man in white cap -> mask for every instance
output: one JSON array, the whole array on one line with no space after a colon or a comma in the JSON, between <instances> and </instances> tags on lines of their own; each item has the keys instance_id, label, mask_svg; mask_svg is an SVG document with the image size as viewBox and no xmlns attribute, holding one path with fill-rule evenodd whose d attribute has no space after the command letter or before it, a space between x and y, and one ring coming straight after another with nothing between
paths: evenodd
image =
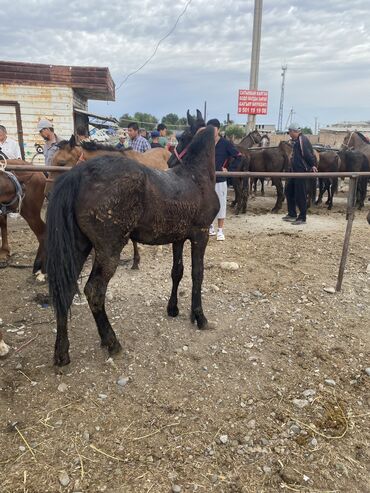
<instances>
[{"instance_id":1,"label":"man in white cap","mask_svg":"<svg viewBox=\"0 0 370 493\"><path fill-rule=\"evenodd\" d=\"M21 154L19 144L12 138L8 137L6 127L0 124L0 149L5 155L9 159L21 159Z\"/></svg>"},{"instance_id":2,"label":"man in white cap","mask_svg":"<svg viewBox=\"0 0 370 493\"><path fill-rule=\"evenodd\" d=\"M316 161L312 146L308 138L302 134L300 126L296 123L292 123L288 129L293 145L293 150L291 160L291 171L297 173L302 172L317 172ZM287 180L285 191L287 200L288 214L281 219L290 222L294 225L302 225L306 223L307 201L306 179L302 178L291 178ZM299 215L297 217L297 207L299 211Z\"/></svg>"},{"instance_id":3,"label":"man in white cap","mask_svg":"<svg viewBox=\"0 0 370 493\"><path fill-rule=\"evenodd\" d=\"M53 123L46 119L40 119L37 126L37 129L45 142L43 150L45 161L45 166L51 166L54 154L58 151L57 143L61 140L54 132Z\"/></svg>"}]
</instances>

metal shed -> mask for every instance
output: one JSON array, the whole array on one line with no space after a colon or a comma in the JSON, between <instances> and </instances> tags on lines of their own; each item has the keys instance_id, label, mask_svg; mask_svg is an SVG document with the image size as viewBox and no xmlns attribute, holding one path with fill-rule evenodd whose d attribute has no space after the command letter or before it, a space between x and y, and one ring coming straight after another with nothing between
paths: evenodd
<instances>
[{"instance_id":1,"label":"metal shed","mask_svg":"<svg viewBox=\"0 0 370 493\"><path fill-rule=\"evenodd\" d=\"M19 141L24 159L30 160L36 151L36 146L43 143L36 129L38 120L43 117L53 121L55 132L59 137L68 138L81 125L88 128L89 120L88 99L111 101L115 101L115 86L108 68L52 65L17 62L0 61L0 123L6 126L9 136Z\"/></svg>"}]
</instances>

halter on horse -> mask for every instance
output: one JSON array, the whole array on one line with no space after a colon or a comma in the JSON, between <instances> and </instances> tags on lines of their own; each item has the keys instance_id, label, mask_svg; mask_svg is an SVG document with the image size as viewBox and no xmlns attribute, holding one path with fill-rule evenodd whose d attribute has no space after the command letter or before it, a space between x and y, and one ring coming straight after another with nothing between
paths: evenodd
<instances>
[{"instance_id":1,"label":"halter on horse","mask_svg":"<svg viewBox=\"0 0 370 493\"><path fill-rule=\"evenodd\" d=\"M0 165L0 172L5 174L14 186L15 190L15 195L13 199L8 202L0 202L0 215L6 215L11 212L19 212L21 208L22 200L24 196L23 190L21 185L16 176L12 173L4 170L7 164L7 156L0 150L0 158L2 162ZM18 206L16 211L14 211L14 207L18 202Z\"/></svg>"}]
</instances>

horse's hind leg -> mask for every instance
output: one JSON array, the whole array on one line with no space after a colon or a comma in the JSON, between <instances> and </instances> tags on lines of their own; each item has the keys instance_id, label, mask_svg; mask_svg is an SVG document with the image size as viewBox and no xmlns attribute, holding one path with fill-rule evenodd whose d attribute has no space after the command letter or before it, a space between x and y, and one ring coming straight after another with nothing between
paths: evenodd
<instances>
[{"instance_id":1,"label":"horse's hind leg","mask_svg":"<svg viewBox=\"0 0 370 493\"><path fill-rule=\"evenodd\" d=\"M171 274L172 278L172 289L170 298L167 307L167 311L168 315L172 317L176 317L179 313L178 306L178 302L177 293L179 284L183 276L183 269L184 271L183 262L183 253L184 241L182 241L173 243L173 265Z\"/></svg>"},{"instance_id":2,"label":"horse's hind leg","mask_svg":"<svg viewBox=\"0 0 370 493\"><path fill-rule=\"evenodd\" d=\"M140 257L138 246L137 242L133 241L132 241L134 252L134 256L132 268L133 270L137 270L139 269Z\"/></svg>"},{"instance_id":3,"label":"horse's hind leg","mask_svg":"<svg viewBox=\"0 0 370 493\"><path fill-rule=\"evenodd\" d=\"M208 230L206 233L200 232L194 236L191 240L192 273L192 293L191 316L192 324L196 321L199 329L208 329L208 322L203 312L201 297L201 290L204 272L204 256L205 250L208 240Z\"/></svg>"},{"instance_id":4,"label":"horse's hind leg","mask_svg":"<svg viewBox=\"0 0 370 493\"><path fill-rule=\"evenodd\" d=\"M1 236L2 242L0 250L0 261L4 261L5 260L9 257L10 253L9 245L8 241L7 220L7 216L5 215L0 215L0 224Z\"/></svg>"},{"instance_id":5,"label":"horse's hind leg","mask_svg":"<svg viewBox=\"0 0 370 493\"><path fill-rule=\"evenodd\" d=\"M273 213L278 213L278 211L282 208L282 204L284 199L284 191L281 178L272 178L272 183L276 188L277 194L277 198L276 203L272 210L270 211Z\"/></svg>"},{"instance_id":6,"label":"horse's hind leg","mask_svg":"<svg viewBox=\"0 0 370 493\"><path fill-rule=\"evenodd\" d=\"M101 340L101 345L107 347L110 355L116 354L121 350L121 346L117 339L108 319L105 309L105 298L108 284L115 272L119 261L121 249L121 245L112 252L107 252L100 247L95 246L95 261L87 283L84 290L86 296L91 310L93 314Z\"/></svg>"}]
</instances>

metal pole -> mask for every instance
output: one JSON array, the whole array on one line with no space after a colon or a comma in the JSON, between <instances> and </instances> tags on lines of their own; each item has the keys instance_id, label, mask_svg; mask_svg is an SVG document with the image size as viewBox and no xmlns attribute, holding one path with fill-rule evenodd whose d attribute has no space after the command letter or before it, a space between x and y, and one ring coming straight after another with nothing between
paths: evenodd
<instances>
[{"instance_id":1,"label":"metal pole","mask_svg":"<svg viewBox=\"0 0 370 493\"><path fill-rule=\"evenodd\" d=\"M284 102L285 82L285 78L287 69L287 65L283 65L282 68L282 75L281 73L282 79L281 89L280 102L279 112L278 121L278 125L277 129L279 133L283 131L283 116Z\"/></svg>"},{"instance_id":2,"label":"metal pole","mask_svg":"<svg viewBox=\"0 0 370 493\"><path fill-rule=\"evenodd\" d=\"M255 0L254 11L253 33L252 46L251 64L250 79L250 90L258 90L258 85L259 65L260 53L261 31L262 20L263 0ZM248 115L247 129L247 134L255 128L256 115Z\"/></svg>"},{"instance_id":3,"label":"metal pole","mask_svg":"<svg viewBox=\"0 0 370 493\"><path fill-rule=\"evenodd\" d=\"M204 104L204 117L203 115L204 121L207 121L207 101L205 101Z\"/></svg>"},{"instance_id":4,"label":"metal pole","mask_svg":"<svg viewBox=\"0 0 370 493\"><path fill-rule=\"evenodd\" d=\"M344 241L342 253L337 281L336 290L337 292L341 291L342 284L344 272L348 254L352 226L355 214L356 194L357 185L358 177L351 177L350 180L348 197L347 204L347 224Z\"/></svg>"}]
</instances>

